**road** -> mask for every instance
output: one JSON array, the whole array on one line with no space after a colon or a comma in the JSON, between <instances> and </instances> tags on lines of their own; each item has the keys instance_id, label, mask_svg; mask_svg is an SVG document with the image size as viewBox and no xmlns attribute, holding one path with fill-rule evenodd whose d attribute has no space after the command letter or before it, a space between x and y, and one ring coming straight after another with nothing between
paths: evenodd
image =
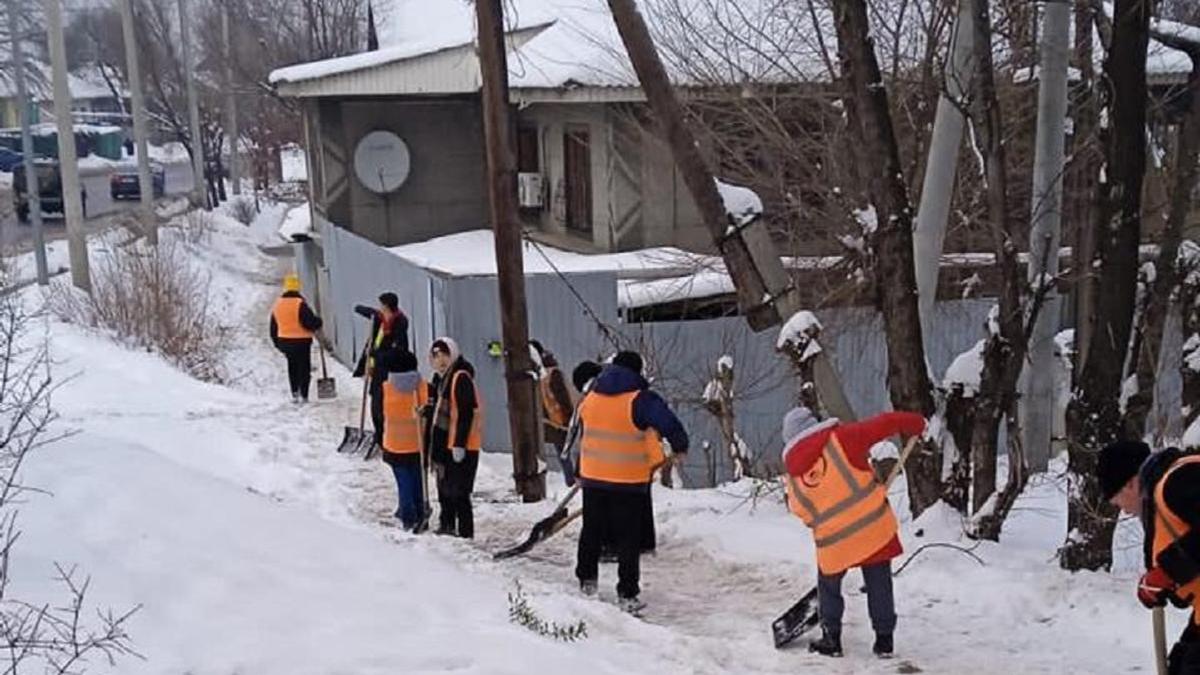
<instances>
[{"instance_id":1,"label":"road","mask_svg":"<svg viewBox=\"0 0 1200 675\"><path fill-rule=\"evenodd\" d=\"M81 173L81 179L87 194L87 210L86 229L89 233L101 230L109 225L112 215L136 207L137 201L112 201L109 185L110 170L92 170ZM0 250L8 254L29 251L32 247L32 227L20 224L16 218L10 184L6 183L0 187ZM190 164L185 162L164 165L165 175L165 194L176 195L186 193L192 186L192 173ZM46 241L65 238L65 224L61 217L46 217L44 221Z\"/></svg>"}]
</instances>

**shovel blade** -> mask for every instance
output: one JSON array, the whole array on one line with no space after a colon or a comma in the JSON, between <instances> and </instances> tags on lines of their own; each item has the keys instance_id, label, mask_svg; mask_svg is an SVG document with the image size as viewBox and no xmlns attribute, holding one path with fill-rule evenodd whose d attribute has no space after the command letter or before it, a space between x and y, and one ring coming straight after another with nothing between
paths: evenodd
<instances>
[{"instance_id":1,"label":"shovel blade","mask_svg":"<svg viewBox=\"0 0 1200 675\"><path fill-rule=\"evenodd\" d=\"M336 398L336 381L332 378L320 378L317 382L317 391L318 399L323 399L321 400Z\"/></svg>"},{"instance_id":2,"label":"shovel blade","mask_svg":"<svg viewBox=\"0 0 1200 675\"><path fill-rule=\"evenodd\" d=\"M342 440L336 450L340 453L352 453L357 451L362 441L364 434L359 428L346 426L344 430L344 435Z\"/></svg>"}]
</instances>

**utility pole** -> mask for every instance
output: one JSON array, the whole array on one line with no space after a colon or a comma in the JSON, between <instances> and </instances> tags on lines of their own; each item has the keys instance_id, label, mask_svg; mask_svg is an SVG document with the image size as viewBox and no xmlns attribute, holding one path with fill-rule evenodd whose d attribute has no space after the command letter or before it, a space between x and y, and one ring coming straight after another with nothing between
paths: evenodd
<instances>
[{"instance_id":1,"label":"utility pole","mask_svg":"<svg viewBox=\"0 0 1200 675\"><path fill-rule=\"evenodd\" d=\"M538 383L530 355L520 219L516 202L516 167L509 116L509 92L501 0L475 0L478 31L479 57L482 79L482 96L488 176L490 215L493 223L501 315L509 421L516 489L526 503L539 501L545 497L545 478L538 466L541 449L539 442L541 421L537 414Z\"/></svg>"},{"instance_id":2,"label":"utility pole","mask_svg":"<svg viewBox=\"0 0 1200 675\"><path fill-rule=\"evenodd\" d=\"M1029 354L1023 393L1023 445L1026 458L1032 471L1045 471L1048 465L1052 439L1054 390L1054 340L1060 316L1060 299L1054 287L1060 246L1063 173L1065 164L1065 133L1064 122L1067 112L1068 89L1069 39L1072 4L1065 0L1051 0L1044 3L1043 36L1041 47L1037 126L1035 147L1028 277L1034 292L1046 285L1044 300L1030 335Z\"/></svg>"},{"instance_id":3,"label":"utility pole","mask_svg":"<svg viewBox=\"0 0 1200 675\"><path fill-rule=\"evenodd\" d=\"M25 173L30 217L32 221L34 244L34 252L38 284L44 286L48 285L49 279L40 198L40 187L34 159L34 149L30 125L30 110L32 103L28 95L25 76L25 69L21 38L24 32L20 24L17 8L17 0L7 0L7 5L11 43L22 139L23 169Z\"/></svg>"},{"instance_id":4,"label":"utility pole","mask_svg":"<svg viewBox=\"0 0 1200 675\"><path fill-rule=\"evenodd\" d=\"M239 146L240 136L238 124L237 105L234 83L233 71L234 49L231 37L229 21L230 3L226 0L222 8L222 33L225 50L225 81L227 114L228 118L227 127L227 136L230 146L229 166L232 195L236 196L241 194L239 163Z\"/></svg>"},{"instance_id":5,"label":"utility pole","mask_svg":"<svg viewBox=\"0 0 1200 675\"><path fill-rule=\"evenodd\" d=\"M129 86L132 102L133 128L136 150L142 227L149 244L157 244L158 236L157 218L154 209L154 194L152 178L150 172L144 102L132 11L131 0L118 0L121 17L123 37L126 55Z\"/></svg>"},{"instance_id":6,"label":"utility pole","mask_svg":"<svg viewBox=\"0 0 1200 675\"><path fill-rule=\"evenodd\" d=\"M608 0L611 13L628 55L656 119L662 128L674 160L716 246L720 251L736 289L739 305L753 331L758 331L781 323L801 309L798 290L784 269L777 250L761 218L743 226L734 226L726 212L713 175L700 153L695 137L687 126L683 110L678 101L648 29L633 0ZM834 369L826 355L820 353L814 362L813 373L815 383L829 412L844 420L854 420L854 414Z\"/></svg>"},{"instance_id":7,"label":"utility pole","mask_svg":"<svg viewBox=\"0 0 1200 675\"><path fill-rule=\"evenodd\" d=\"M966 121L962 109L966 100L973 71L972 65L974 0L959 0L957 18L954 25L951 47L951 57L944 76L944 89L939 97L913 237L920 317L926 353L930 351L934 329L932 322L937 292L941 258L953 194L959 154Z\"/></svg>"},{"instance_id":8,"label":"utility pole","mask_svg":"<svg viewBox=\"0 0 1200 675\"><path fill-rule=\"evenodd\" d=\"M204 173L205 160L204 153L191 51L191 40L186 0L177 0L186 85L186 91L190 122L190 131L192 139L192 152L194 180L192 200L196 206L209 207L208 203Z\"/></svg>"},{"instance_id":9,"label":"utility pole","mask_svg":"<svg viewBox=\"0 0 1200 675\"><path fill-rule=\"evenodd\" d=\"M81 199L81 192L71 106L72 100L68 82L60 0L43 0L53 73L53 101L57 127L59 162L72 279L74 286L91 293L89 262Z\"/></svg>"}]
</instances>

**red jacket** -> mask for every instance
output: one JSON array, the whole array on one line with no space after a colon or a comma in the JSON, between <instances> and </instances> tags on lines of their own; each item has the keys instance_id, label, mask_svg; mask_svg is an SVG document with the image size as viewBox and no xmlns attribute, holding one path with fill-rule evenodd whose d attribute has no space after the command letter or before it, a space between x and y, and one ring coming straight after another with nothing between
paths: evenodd
<instances>
[{"instance_id":1,"label":"red jacket","mask_svg":"<svg viewBox=\"0 0 1200 675\"><path fill-rule=\"evenodd\" d=\"M870 470L870 450L876 444L894 435L914 436L922 433L926 425L925 419L919 414L903 412L888 412L860 422L842 424L835 419L828 420L807 429L794 439L789 439L783 453L783 460L788 474L801 477L808 471L822 454L827 440L831 434L836 433L850 462L859 469ZM896 557L903 552L898 537L894 537L890 542L858 566L864 566L881 563Z\"/></svg>"}]
</instances>

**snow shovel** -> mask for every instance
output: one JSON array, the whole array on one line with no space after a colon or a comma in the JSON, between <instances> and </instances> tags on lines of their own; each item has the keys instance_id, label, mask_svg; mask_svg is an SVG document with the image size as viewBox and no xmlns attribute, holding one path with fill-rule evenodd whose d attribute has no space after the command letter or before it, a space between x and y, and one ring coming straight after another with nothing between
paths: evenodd
<instances>
[{"instance_id":1,"label":"snow shovel","mask_svg":"<svg viewBox=\"0 0 1200 675\"><path fill-rule=\"evenodd\" d=\"M317 398L323 400L336 398L336 380L328 376L325 348L323 343L319 341L322 377L317 380Z\"/></svg>"},{"instance_id":2,"label":"snow shovel","mask_svg":"<svg viewBox=\"0 0 1200 675\"><path fill-rule=\"evenodd\" d=\"M815 586L782 615L771 623L775 649L780 649L819 625L819 617L817 603L817 589ZM888 489L901 472L903 466L915 447L919 437L914 435L905 445L896 464L889 473L884 484L884 490Z\"/></svg>"},{"instance_id":3,"label":"snow shovel","mask_svg":"<svg viewBox=\"0 0 1200 675\"><path fill-rule=\"evenodd\" d=\"M365 419L369 382L364 375L362 398L360 408L360 419L357 427L351 426L345 426L343 439L337 449L338 453L352 453L357 452L364 439Z\"/></svg>"},{"instance_id":4,"label":"snow shovel","mask_svg":"<svg viewBox=\"0 0 1200 675\"><path fill-rule=\"evenodd\" d=\"M428 530L432 515L432 508L429 496L428 471L426 452L426 439L424 425L421 424L421 417L418 413L418 422L419 426L418 437L421 478L422 502L423 513L421 520L413 527L412 533L419 534Z\"/></svg>"},{"instance_id":5,"label":"snow shovel","mask_svg":"<svg viewBox=\"0 0 1200 675\"><path fill-rule=\"evenodd\" d=\"M1168 671L1165 619L1165 611L1163 607L1157 607L1152 610L1153 634L1155 656L1157 675L1167 675Z\"/></svg>"},{"instance_id":6,"label":"snow shovel","mask_svg":"<svg viewBox=\"0 0 1200 675\"><path fill-rule=\"evenodd\" d=\"M560 530L581 514L581 510L573 514L568 513L566 506L579 490L579 483L575 484L559 502L551 515L537 522L525 540L516 546L495 553L493 559L498 560L510 558L528 552L537 544Z\"/></svg>"}]
</instances>

